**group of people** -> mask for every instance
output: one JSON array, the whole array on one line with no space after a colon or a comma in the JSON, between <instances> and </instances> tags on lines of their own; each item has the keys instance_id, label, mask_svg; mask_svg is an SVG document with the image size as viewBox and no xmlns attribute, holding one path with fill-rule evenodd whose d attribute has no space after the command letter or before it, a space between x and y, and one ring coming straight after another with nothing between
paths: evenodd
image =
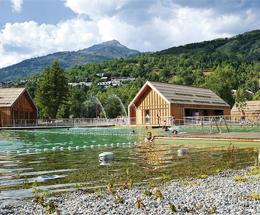
<instances>
[{"instance_id":1,"label":"group of people","mask_svg":"<svg viewBox=\"0 0 260 215\"><path fill-rule=\"evenodd\" d=\"M163 124L161 127L161 118L157 113L157 119L158 127L160 127L165 131L169 131L170 126L168 124L167 126L167 121L165 120L163 120ZM151 131L148 131L144 141L146 143L153 143L153 142L155 138ZM175 125L176 119L174 115L172 115L170 119L170 123L173 127ZM172 134L176 135L178 132L177 130L173 128L172 130ZM150 118L151 117L147 114L145 118L147 122Z\"/></svg>"}]
</instances>

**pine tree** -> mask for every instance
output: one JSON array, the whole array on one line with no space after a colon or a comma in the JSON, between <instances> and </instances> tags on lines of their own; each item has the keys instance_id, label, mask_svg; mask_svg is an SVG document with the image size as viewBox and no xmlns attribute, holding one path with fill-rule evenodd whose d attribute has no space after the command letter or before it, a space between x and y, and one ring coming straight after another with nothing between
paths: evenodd
<instances>
[{"instance_id":1,"label":"pine tree","mask_svg":"<svg viewBox=\"0 0 260 215\"><path fill-rule=\"evenodd\" d=\"M40 117L52 119L56 118L58 111L62 104L64 104L67 98L68 90L68 82L63 70L60 66L58 62L59 61L54 61L51 67L47 67L41 75L39 81L38 86L36 92L35 101L38 108L40 112L39 113Z\"/></svg>"}]
</instances>

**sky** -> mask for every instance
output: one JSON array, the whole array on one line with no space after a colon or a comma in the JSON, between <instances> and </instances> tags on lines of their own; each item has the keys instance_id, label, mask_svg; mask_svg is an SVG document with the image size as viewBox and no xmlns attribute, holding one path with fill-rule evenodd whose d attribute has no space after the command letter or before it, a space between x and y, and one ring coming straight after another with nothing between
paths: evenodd
<instances>
[{"instance_id":1,"label":"sky","mask_svg":"<svg viewBox=\"0 0 260 215\"><path fill-rule=\"evenodd\" d=\"M142 51L157 51L175 46L183 45L189 43L202 41L225 37L230 37L251 30L260 29L260 0L0 0L0 68L8 66L29 58L41 56L51 53L61 51L70 51L82 49L101 42L115 39L130 48Z\"/></svg>"}]
</instances>

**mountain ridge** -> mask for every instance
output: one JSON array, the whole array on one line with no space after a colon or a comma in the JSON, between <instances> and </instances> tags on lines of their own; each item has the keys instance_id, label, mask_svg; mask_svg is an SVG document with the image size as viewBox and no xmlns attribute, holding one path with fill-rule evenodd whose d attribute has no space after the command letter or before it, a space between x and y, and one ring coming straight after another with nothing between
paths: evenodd
<instances>
[{"instance_id":1,"label":"mountain ridge","mask_svg":"<svg viewBox=\"0 0 260 215\"><path fill-rule=\"evenodd\" d=\"M204 68L213 68L220 64L228 59L231 62L256 62L257 67L260 67L260 31L259 29L247 32L228 38L220 38L208 41L198 42L170 48L161 51L150 53L143 53L140 57L148 55L156 58L160 58L163 56L184 56L192 61L197 60L197 65L192 65L198 67L198 64ZM71 67L77 65L84 65L90 63L111 60L123 57L125 58L134 56L140 54L140 52L128 48L115 40L113 40L91 46L88 48L70 52L57 52L43 57L28 59L18 64L6 68L0 69L0 79L5 78L5 80L9 78L14 80L20 77L24 77L32 74L38 64L42 65L41 70L51 64L53 60L58 58L62 67L65 68ZM182 63L178 61L173 62L172 63L178 64ZM84 60L86 55L88 56L88 61ZM98 54L102 51L103 55ZM125 61L129 63L131 60L129 61ZM72 62L78 62L73 64ZM127 68L122 70L128 70ZM162 66L166 65L159 65Z\"/></svg>"},{"instance_id":2,"label":"mountain ridge","mask_svg":"<svg viewBox=\"0 0 260 215\"><path fill-rule=\"evenodd\" d=\"M103 61L110 60L117 58L123 58L133 56L139 54L140 52L136 50L127 47L123 45L117 40L112 40L96 44L91 46L77 51L62 51L49 54L44 56L36 57L24 60L16 64L11 65L0 69L0 80L4 81L7 80L16 80L30 75L39 73L41 71L47 66L51 65L54 60L58 60L62 68L67 68L72 66L85 64L90 63Z\"/></svg>"}]
</instances>

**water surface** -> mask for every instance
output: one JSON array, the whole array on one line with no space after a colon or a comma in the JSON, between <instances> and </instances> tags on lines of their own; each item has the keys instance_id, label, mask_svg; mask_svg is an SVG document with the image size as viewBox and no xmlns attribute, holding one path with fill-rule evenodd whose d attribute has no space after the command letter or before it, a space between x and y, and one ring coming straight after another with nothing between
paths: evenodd
<instances>
[{"instance_id":1,"label":"water surface","mask_svg":"<svg viewBox=\"0 0 260 215\"><path fill-rule=\"evenodd\" d=\"M124 128L120 129L114 128L102 128L98 129L70 129L17 131L0 131L0 189L1 187L0 199L26 197L34 195L32 192L35 187L48 190L50 192L58 192L69 191L80 187L89 188L106 185L109 180L116 184L122 184L128 179L133 180L135 184L156 180L178 178L190 176L196 177L205 174L213 174L228 168L242 168L246 166L254 164L257 155L254 149L217 148L196 148L188 147L188 156L180 157L177 156L177 150L185 146L179 140L178 144L161 143L158 139L153 146L144 145L142 142L144 131ZM112 151L115 155L115 159L110 166L100 166L98 158L98 154L105 151Z\"/></svg>"}]
</instances>

